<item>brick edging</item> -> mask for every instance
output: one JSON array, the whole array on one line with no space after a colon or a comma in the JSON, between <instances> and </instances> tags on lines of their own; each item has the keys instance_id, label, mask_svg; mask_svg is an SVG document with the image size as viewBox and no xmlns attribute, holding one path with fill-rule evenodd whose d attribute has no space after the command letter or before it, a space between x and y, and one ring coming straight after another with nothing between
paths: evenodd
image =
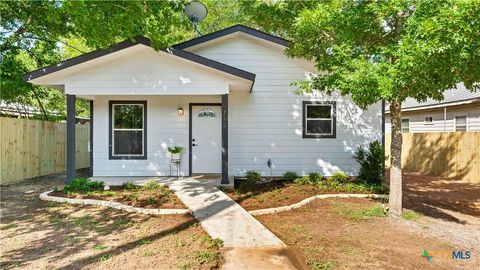
<instances>
[{"instance_id":1,"label":"brick edging","mask_svg":"<svg viewBox=\"0 0 480 270\"><path fill-rule=\"evenodd\" d=\"M183 214L190 213L190 210L186 209L170 209L148 208L142 208L125 205L117 202L91 199L76 199L61 197L47 195L54 191L50 190L40 194L39 197L41 200L57 202L62 203L79 204L90 205L104 206L129 212L131 212L152 215L162 215L179 214Z\"/></svg>"},{"instance_id":2,"label":"brick edging","mask_svg":"<svg viewBox=\"0 0 480 270\"><path fill-rule=\"evenodd\" d=\"M268 214L278 213L287 211L302 207L312 202L317 199L336 198L375 198L388 199L388 195L380 194L322 194L307 198L297 203L288 206L284 206L272 208L261 209L248 211L251 215L256 216Z\"/></svg>"}]
</instances>

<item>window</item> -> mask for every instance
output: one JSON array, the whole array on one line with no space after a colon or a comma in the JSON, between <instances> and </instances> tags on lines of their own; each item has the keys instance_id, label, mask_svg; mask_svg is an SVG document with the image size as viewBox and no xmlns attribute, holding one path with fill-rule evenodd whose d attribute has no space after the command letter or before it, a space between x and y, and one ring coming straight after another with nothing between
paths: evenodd
<instances>
[{"instance_id":1,"label":"window","mask_svg":"<svg viewBox=\"0 0 480 270\"><path fill-rule=\"evenodd\" d=\"M146 159L146 101L110 101L110 118L109 159Z\"/></svg>"},{"instance_id":2,"label":"window","mask_svg":"<svg viewBox=\"0 0 480 270\"><path fill-rule=\"evenodd\" d=\"M463 116L455 116L455 131L467 131L467 116L465 115L461 115Z\"/></svg>"},{"instance_id":3,"label":"window","mask_svg":"<svg viewBox=\"0 0 480 270\"><path fill-rule=\"evenodd\" d=\"M408 118L404 118L402 119L401 120L401 129L402 133L409 133L409 120Z\"/></svg>"},{"instance_id":4,"label":"window","mask_svg":"<svg viewBox=\"0 0 480 270\"><path fill-rule=\"evenodd\" d=\"M433 117L425 117L424 124L427 125L432 125L433 123Z\"/></svg>"},{"instance_id":5,"label":"window","mask_svg":"<svg viewBox=\"0 0 480 270\"><path fill-rule=\"evenodd\" d=\"M303 138L336 138L336 102L321 102L303 101Z\"/></svg>"}]
</instances>

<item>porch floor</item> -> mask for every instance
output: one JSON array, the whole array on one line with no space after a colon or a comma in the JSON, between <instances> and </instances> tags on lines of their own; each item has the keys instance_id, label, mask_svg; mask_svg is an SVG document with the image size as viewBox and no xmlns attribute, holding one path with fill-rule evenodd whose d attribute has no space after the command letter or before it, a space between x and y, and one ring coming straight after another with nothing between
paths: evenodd
<instances>
[{"instance_id":1,"label":"porch floor","mask_svg":"<svg viewBox=\"0 0 480 270\"><path fill-rule=\"evenodd\" d=\"M198 183L210 186L221 186L221 176L206 174L208 175L197 175L189 177L167 177L145 176L106 176L90 177L91 180L96 181L103 181L107 185L116 186L121 185L125 183L130 182L137 185L142 185L149 180L154 180L160 183L165 184L170 184L175 182L184 181L198 181ZM229 185L233 186L233 178Z\"/></svg>"}]
</instances>

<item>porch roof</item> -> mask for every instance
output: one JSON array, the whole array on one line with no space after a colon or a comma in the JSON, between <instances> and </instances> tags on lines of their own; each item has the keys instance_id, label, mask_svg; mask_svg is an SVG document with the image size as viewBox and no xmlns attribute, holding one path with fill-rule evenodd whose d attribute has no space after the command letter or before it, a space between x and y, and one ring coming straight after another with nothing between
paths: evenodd
<instances>
[{"instance_id":1,"label":"porch roof","mask_svg":"<svg viewBox=\"0 0 480 270\"><path fill-rule=\"evenodd\" d=\"M100 59L111 57L111 55L122 53L129 51L135 52L135 48L139 46L146 46L151 48L151 41L147 38L139 36L132 40L127 40L116 44L108 48L94 51L69 59L63 61L57 64L52 65L35 70L24 75L24 80L33 83L43 85L62 90L65 90L65 85L50 78L58 78L70 73L76 68L87 65ZM165 48L158 51L175 57L180 60L187 61L191 63L227 76L236 78L243 82L250 82L250 90L253 85L256 75L247 71L234 67L176 48Z\"/></svg>"}]
</instances>

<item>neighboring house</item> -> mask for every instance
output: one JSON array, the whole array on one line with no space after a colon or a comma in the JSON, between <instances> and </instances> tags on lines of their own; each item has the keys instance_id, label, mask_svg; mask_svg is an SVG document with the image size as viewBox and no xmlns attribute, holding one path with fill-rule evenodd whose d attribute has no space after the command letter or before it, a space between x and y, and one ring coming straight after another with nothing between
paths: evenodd
<instances>
[{"instance_id":1,"label":"neighboring house","mask_svg":"<svg viewBox=\"0 0 480 270\"><path fill-rule=\"evenodd\" d=\"M76 96L91 100L93 112L92 139L93 176L164 176L170 174L170 157L166 147L179 145L185 147L180 170L181 175L204 173L222 174L222 183L228 183L228 177L241 176L248 170L260 171L263 175L271 175L266 163L271 159L273 176L278 176L289 170L304 174L315 170L327 176L340 169L355 176L359 167L352 155L357 147L373 140L382 140L382 106L380 102L371 106L365 111L354 105L351 99L337 94L327 96L322 94L296 95L292 82L304 79L315 70L314 63L286 57L284 51L289 41L243 26L235 26L184 42L167 49L156 51L150 47L150 41L142 37L116 44L109 48L96 51L26 74L25 81L63 90L67 96L67 114L71 117ZM69 153L67 161L69 165L68 178L74 177L72 157ZM74 143L69 142L68 153L74 152ZM70 123L70 141L73 133Z\"/></svg>"},{"instance_id":2,"label":"neighboring house","mask_svg":"<svg viewBox=\"0 0 480 270\"><path fill-rule=\"evenodd\" d=\"M402 132L408 133L425 132L442 132L465 131L480 131L480 91L476 92L471 92L464 87L463 84L459 84L456 88L448 90L444 92L444 98L441 102L428 99L426 102L420 103L409 97L402 105ZM391 132L391 127L388 106L386 108L386 132Z\"/></svg>"}]
</instances>

